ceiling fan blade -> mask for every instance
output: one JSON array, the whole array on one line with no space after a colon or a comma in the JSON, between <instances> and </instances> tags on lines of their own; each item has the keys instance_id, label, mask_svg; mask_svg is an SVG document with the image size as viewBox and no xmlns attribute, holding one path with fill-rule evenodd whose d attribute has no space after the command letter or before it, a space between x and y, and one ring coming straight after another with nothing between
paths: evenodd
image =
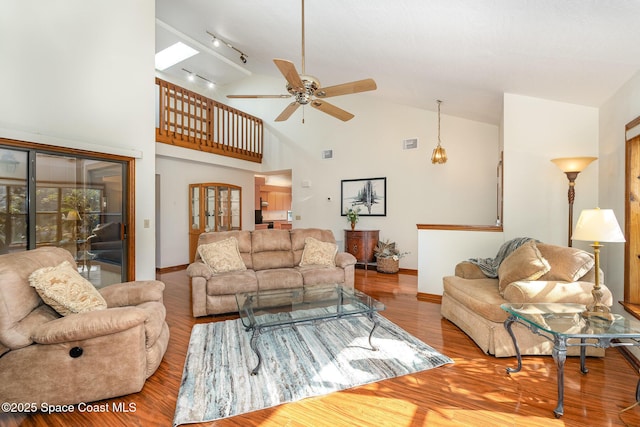
<instances>
[{"instance_id":1,"label":"ceiling fan blade","mask_svg":"<svg viewBox=\"0 0 640 427\"><path fill-rule=\"evenodd\" d=\"M289 84L295 89L304 90L304 85L294 65L291 61L279 59L273 59L274 62Z\"/></svg>"},{"instance_id":2,"label":"ceiling fan blade","mask_svg":"<svg viewBox=\"0 0 640 427\"><path fill-rule=\"evenodd\" d=\"M227 98L247 98L251 99L260 98L288 98L292 96L288 94L287 95L283 94L279 95L227 95Z\"/></svg>"},{"instance_id":3,"label":"ceiling fan blade","mask_svg":"<svg viewBox=\"0 0 640 427\"><path fill-rule=\"evenodd\" d=\"M346 122L354 117L354 115L350 113L324 101L314 100L309 104L313 107L319 110L336 118Z\"/></svg>"},{"instance_id":4,"label":"ceiling fan blade","mask_svg":"<svg viewBox=\"0 0 640 427\"><path fill-rule=\"evenodd\" d=\"M297 109L297 108L301 105L296 102L293 102L287 106L282 112L275 120L276 122L280 121L284 121L288 119Z\"/></svg>"},{"instance_id":5,"label":"ceiling fan blade","mask_svg":"<svg viewBox=\"0 0 640 427\"><path fill-rule=\"evenodd\" d=\"M323 88L316 89L315 95L320 98L332 97L341 95L358 93L377 89L377 85L373 79L366 79Z\"/></svg>"}]
</instances>

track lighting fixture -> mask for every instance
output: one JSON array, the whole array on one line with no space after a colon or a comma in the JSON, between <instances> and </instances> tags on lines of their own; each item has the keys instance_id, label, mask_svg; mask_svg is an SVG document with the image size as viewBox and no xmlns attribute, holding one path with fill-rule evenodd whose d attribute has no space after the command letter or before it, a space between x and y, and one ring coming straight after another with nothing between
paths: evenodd
<instances>
[{"instance_id":1,"label":"track lighting fixture","mask_svg":"<svg viewBox=\"0 0 640 427\"><path fill-rule=\"evenodd\" d=\"M223 43L229 48L234 50L240 54L240 59L243 63L247 63L247 60L248 56L240 50L232 45L228 42L224 40L212 33L208 31L205 32L213 38L212 42L215 47L219 47L221 42Z\"/></svg>"},{"instance_id":2,"label":"track lighting fixture","mask_svg":"<svg viewBox=\"0 0 640 427\"><path fill-rule=\"evenodd\" d=\"M196 77L206 82L208 88L212 89L215 87L215 83L212 81L196 73L190 71L184 68L181 69L187 73L188 73L188 77L187 77L189 81L194 81Z\"/></svg>"}]
</instances>

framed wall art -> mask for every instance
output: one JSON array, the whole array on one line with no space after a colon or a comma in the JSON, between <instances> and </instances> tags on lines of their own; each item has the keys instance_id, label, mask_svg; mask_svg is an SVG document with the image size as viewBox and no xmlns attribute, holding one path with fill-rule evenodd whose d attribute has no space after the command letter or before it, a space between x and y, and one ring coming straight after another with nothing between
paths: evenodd
<instances>
[{"instance_id":1,"label":"framed wall art","mask_svg":"<svg viewBox=\"0 0 640 427\"><path fill-rule=\"evenodd\" d=\"M346 211L350 208L360 208L359 216L386 216L386 176L379 178L341 180L341 215L346 217Z\"/></svg>"}]
</instances>

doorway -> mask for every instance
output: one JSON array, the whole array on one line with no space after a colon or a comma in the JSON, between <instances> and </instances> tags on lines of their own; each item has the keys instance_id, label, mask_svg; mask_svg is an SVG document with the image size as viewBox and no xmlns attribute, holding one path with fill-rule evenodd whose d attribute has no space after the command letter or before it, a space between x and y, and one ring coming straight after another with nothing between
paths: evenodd
<instances>
[{"instance_id":1,"label":"doorway","mask_svg":"<svg viewBox=\"0 0 640 427\"><path fill-rule=\"evenodd\" d=\"M41 246L53 246L60 247L70 252L78 265L78 271L97 287L128 280L129 268L127 225L129 221L127 211L128 162L133 160L120 159L77 151L66 150L44 149L34 144L0 139L0 252L6 253L34 249Z\"/></svg>"}]
</instances>

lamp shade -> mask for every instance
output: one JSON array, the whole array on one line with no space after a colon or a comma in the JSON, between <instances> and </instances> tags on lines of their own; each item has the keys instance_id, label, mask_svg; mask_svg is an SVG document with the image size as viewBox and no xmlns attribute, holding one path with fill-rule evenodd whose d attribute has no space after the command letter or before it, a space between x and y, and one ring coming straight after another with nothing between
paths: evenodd
<instances>
[{"instance_id":1,"label":"lamp shade","mask_svg":"<svg viewBox=\"0 0 640 427\"><path fill-rule=\"evenodd\" d=\"M439 145L433 150L431 160L433 164L443 164L447 162L447 159L446 150Z\"/></svg>"},{"instance_id":2,"label":"lamp shade","mask_svg":"<svg viewBox=\"0 0 640 427\"><path fill-rule=\"evenodd\" d=\"M576 225L572 238L574 240L598 242L625 242L624 236L617 221L613 210L609 209L597 209L586 209L582 211Z\"/></svg>"},{"instance_id":3,"label":"lamp shade","mask_svg":"<svg viewBox=\"0 0 640 427\"><path fill-rule=\"evenodd\" d=\"M572 157L568 158L562 158L550 159L555 164L564 172L580 172L584 170L588 165L597 159L597 157Z\"/></svg>"},{"instance_id":4,"label":"lamp shade","mask_svg":"<svg viewBox=\"0 0 640 427\"><path fill-rule=\"evenodd\" d=\"M68 221L81 221L81 218L78 211L74 209L73 209L69 211L65 219Z\"/></svg>"}]
</instances>

